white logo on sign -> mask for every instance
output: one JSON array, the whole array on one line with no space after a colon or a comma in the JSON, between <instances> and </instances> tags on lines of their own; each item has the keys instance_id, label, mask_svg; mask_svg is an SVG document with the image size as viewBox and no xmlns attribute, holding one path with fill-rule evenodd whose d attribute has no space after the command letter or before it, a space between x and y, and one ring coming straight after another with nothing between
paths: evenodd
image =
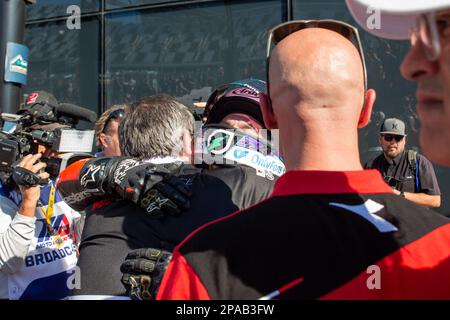
<instances>
[{"instance_id":1,"label":"white logo on sign","mask_svg":"<svg viewBox=\"0 0 450 320\"><path fill-rule=\"evenodd\" d=\"M11 60L10 65L10 71L13 72L19 73L25 75L27 75L27 71L28 63L22 56L23 55L19 54Z\"/></svg>"}]
</instances>

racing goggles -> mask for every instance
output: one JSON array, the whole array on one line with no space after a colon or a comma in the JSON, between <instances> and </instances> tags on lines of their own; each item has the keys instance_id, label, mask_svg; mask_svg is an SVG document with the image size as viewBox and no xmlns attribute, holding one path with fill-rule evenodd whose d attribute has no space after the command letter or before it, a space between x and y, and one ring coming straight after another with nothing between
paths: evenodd
<instances>
[{"instance_id":1,"label":"racing goggles","mask_svg":"<svg viewBox=\"0 0 450 320\"><path fill-rule=\"evenodd\" d=\"M430 13L422 14L418 16L415 28L410 31L410 37L411 45L414 46L420 41L422 44L423 49L427 58L431 62L436 61L440 57L441 53L441 37L443 37L445 32L450 26L450 13L442 17L437 17L435 11Z\"/></svg>"},{"instance_id":2,"label":"racing goggles","mask_svg":"<svg viewBox=\"0 0 450 320\"><path fill-rule=\"evenodd\" d=\"M308 28L321 28L334 31L342 35L354 44L360 54L364 75L364 87L367 92L367 72L362 45L358 31L354 26L341 21L329 19L331 20L294 20L280 24L269 31L266 56L266 77L269 82L269 65L271 50L280 42L292 33Z\"/></svg>"}]
</instances>

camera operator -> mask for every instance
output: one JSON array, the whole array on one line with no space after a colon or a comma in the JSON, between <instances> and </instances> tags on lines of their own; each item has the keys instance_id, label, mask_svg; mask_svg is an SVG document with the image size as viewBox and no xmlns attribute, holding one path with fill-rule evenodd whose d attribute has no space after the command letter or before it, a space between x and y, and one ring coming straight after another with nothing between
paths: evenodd
<instances>
[{"instance_id":1,"label":"camera operator","mask_svg":"<svg viewBox=\"0 0 450 320\"><path fill-rule=\"evenodd\" d=\"M49 180L47 184L41 185L29 185L25 182L19 186L19 191L5 186L1 187L2 199L2 205L5 198L9 199L10 207L0 212L1 219L0 250L0 274L2 293L1 298L18 299L59 299L67 296L70 288L68 282L77 261L76 238L81 234L82 220L81 215L66 205L57 191L53 181ZM38 143L38 153L25 156L16 167L14 174L21 168L27 171L22 171L30 177L34 174L41 180L50 179L50 174L41 171L46 168L47 164L39 160L43 157L50 159L58 157L58 153L43 145ZM18 211L14 216L13 211ZM9 288L8 293L4 288Z\"/></svg>"},{"instance_id":2,"label":"camera operator","mask_svg":"<svg viewBox=\"0 0 450 320\"><path fill-rule=\"evenodd\" d=\"M2 185L0 200L1 203L0 208L0 299L9 299L8 286L8 274L15 274L20 268L28 253L30 245L34 238L36 221L35 214L36 204L40 196L40 187L20 187L20 194L22 198L19 209L15 202L7 197L15 196L19 195L15 193L6 191ZM33 155L29 155L22 159L18 166L29 170L37 174L46 164L38 161L41 157L40 153ZM44 172L39 174L39 179L49 179L49 174Z\"/></svg>"},{"instance_id":3,"label":"camera operator","mask_svg":"<svg viewBox=\"0 0 450 320\"><path fill-rule=\"evenodd\" d=\"M12 165L12 174L10 179L3 179L0 185L0 299L60 299L66 297L72 287L78 284L72 282L77 259L77 241L80 237L83 224L83 217L67 205L56 190L55 182L59 172L59 166L55 170L55 164L65 155L56 151L48 144L36 139L29 141L31 148L29 154L19 159L16 165ZM38 131L51 135L55 130L69 128L70 126L58 123L34 123L30 126L24 127L20 134ZM31 107L42 106L53 107L57 104L56 100L51 94L40 92L32 95Z\"/></svg>"}]
</instances>

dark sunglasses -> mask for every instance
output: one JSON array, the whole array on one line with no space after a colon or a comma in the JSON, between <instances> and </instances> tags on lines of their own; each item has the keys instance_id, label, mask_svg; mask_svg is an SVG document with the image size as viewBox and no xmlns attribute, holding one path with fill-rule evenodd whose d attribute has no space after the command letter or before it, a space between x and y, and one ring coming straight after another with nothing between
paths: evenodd
<instances>
[{"instance_id":1,"label":"dark sunglasses","mask_svg":"<svg viewBox=\"0 0 450 320\"><path fill-rule=\"evenodd\" d=\"M399 142L403 140L404 136L396 135L382 135L383 139L387 142L391 142L394 138L396 142Z\"/></svg>"},{"instance_id":2,"label":"dark sunglasses","mask_svg":"<svg viewBox=\"0 0 450 320\"><path fill-rule=\"evenodd\" d=\"M102 133L106 133L104 132L108 126L109 122L113 119L119 119L123 118L125 114L125 110L123 109L118 109L114 111L110 113L110 114L105 122L102 132Z\"/></svg>"},{"instance_id":3,"label":"dark sunglasses","mask_svg":"<svg viewBox=\"0 0 450 320\"><path fill-rule=\"evenodd\" d=\"M275 27L269 31L266 55L266 70L267 88L269 88L269 64L271 51L278 43L291 34L306 28L322 28L334 31L342 35L354 44L360 54L364 75L364 83L365 91L367 91L367 70L363 50L358 30L353 26L344 22L336 20L295 20L283 23Z\"/></svg>"}]
</instances>

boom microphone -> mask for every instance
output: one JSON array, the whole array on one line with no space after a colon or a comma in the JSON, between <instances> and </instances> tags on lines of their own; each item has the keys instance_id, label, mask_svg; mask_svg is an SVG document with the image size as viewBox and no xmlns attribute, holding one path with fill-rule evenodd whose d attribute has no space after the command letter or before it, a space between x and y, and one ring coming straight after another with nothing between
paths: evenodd
<instances>
[{"instance_id":1,"label":"boom microphone","mask_svg":"<svg viewBox=\"0 0 450 320\"><path fill-rule=\"evenodd\" d=\"M97 114L94 112L85 108L72 104L68 103L60 103L56 109L58 116L65 115L74 118L87 121L93 123L97 120Z\"/></svg>"}]
</instances>

